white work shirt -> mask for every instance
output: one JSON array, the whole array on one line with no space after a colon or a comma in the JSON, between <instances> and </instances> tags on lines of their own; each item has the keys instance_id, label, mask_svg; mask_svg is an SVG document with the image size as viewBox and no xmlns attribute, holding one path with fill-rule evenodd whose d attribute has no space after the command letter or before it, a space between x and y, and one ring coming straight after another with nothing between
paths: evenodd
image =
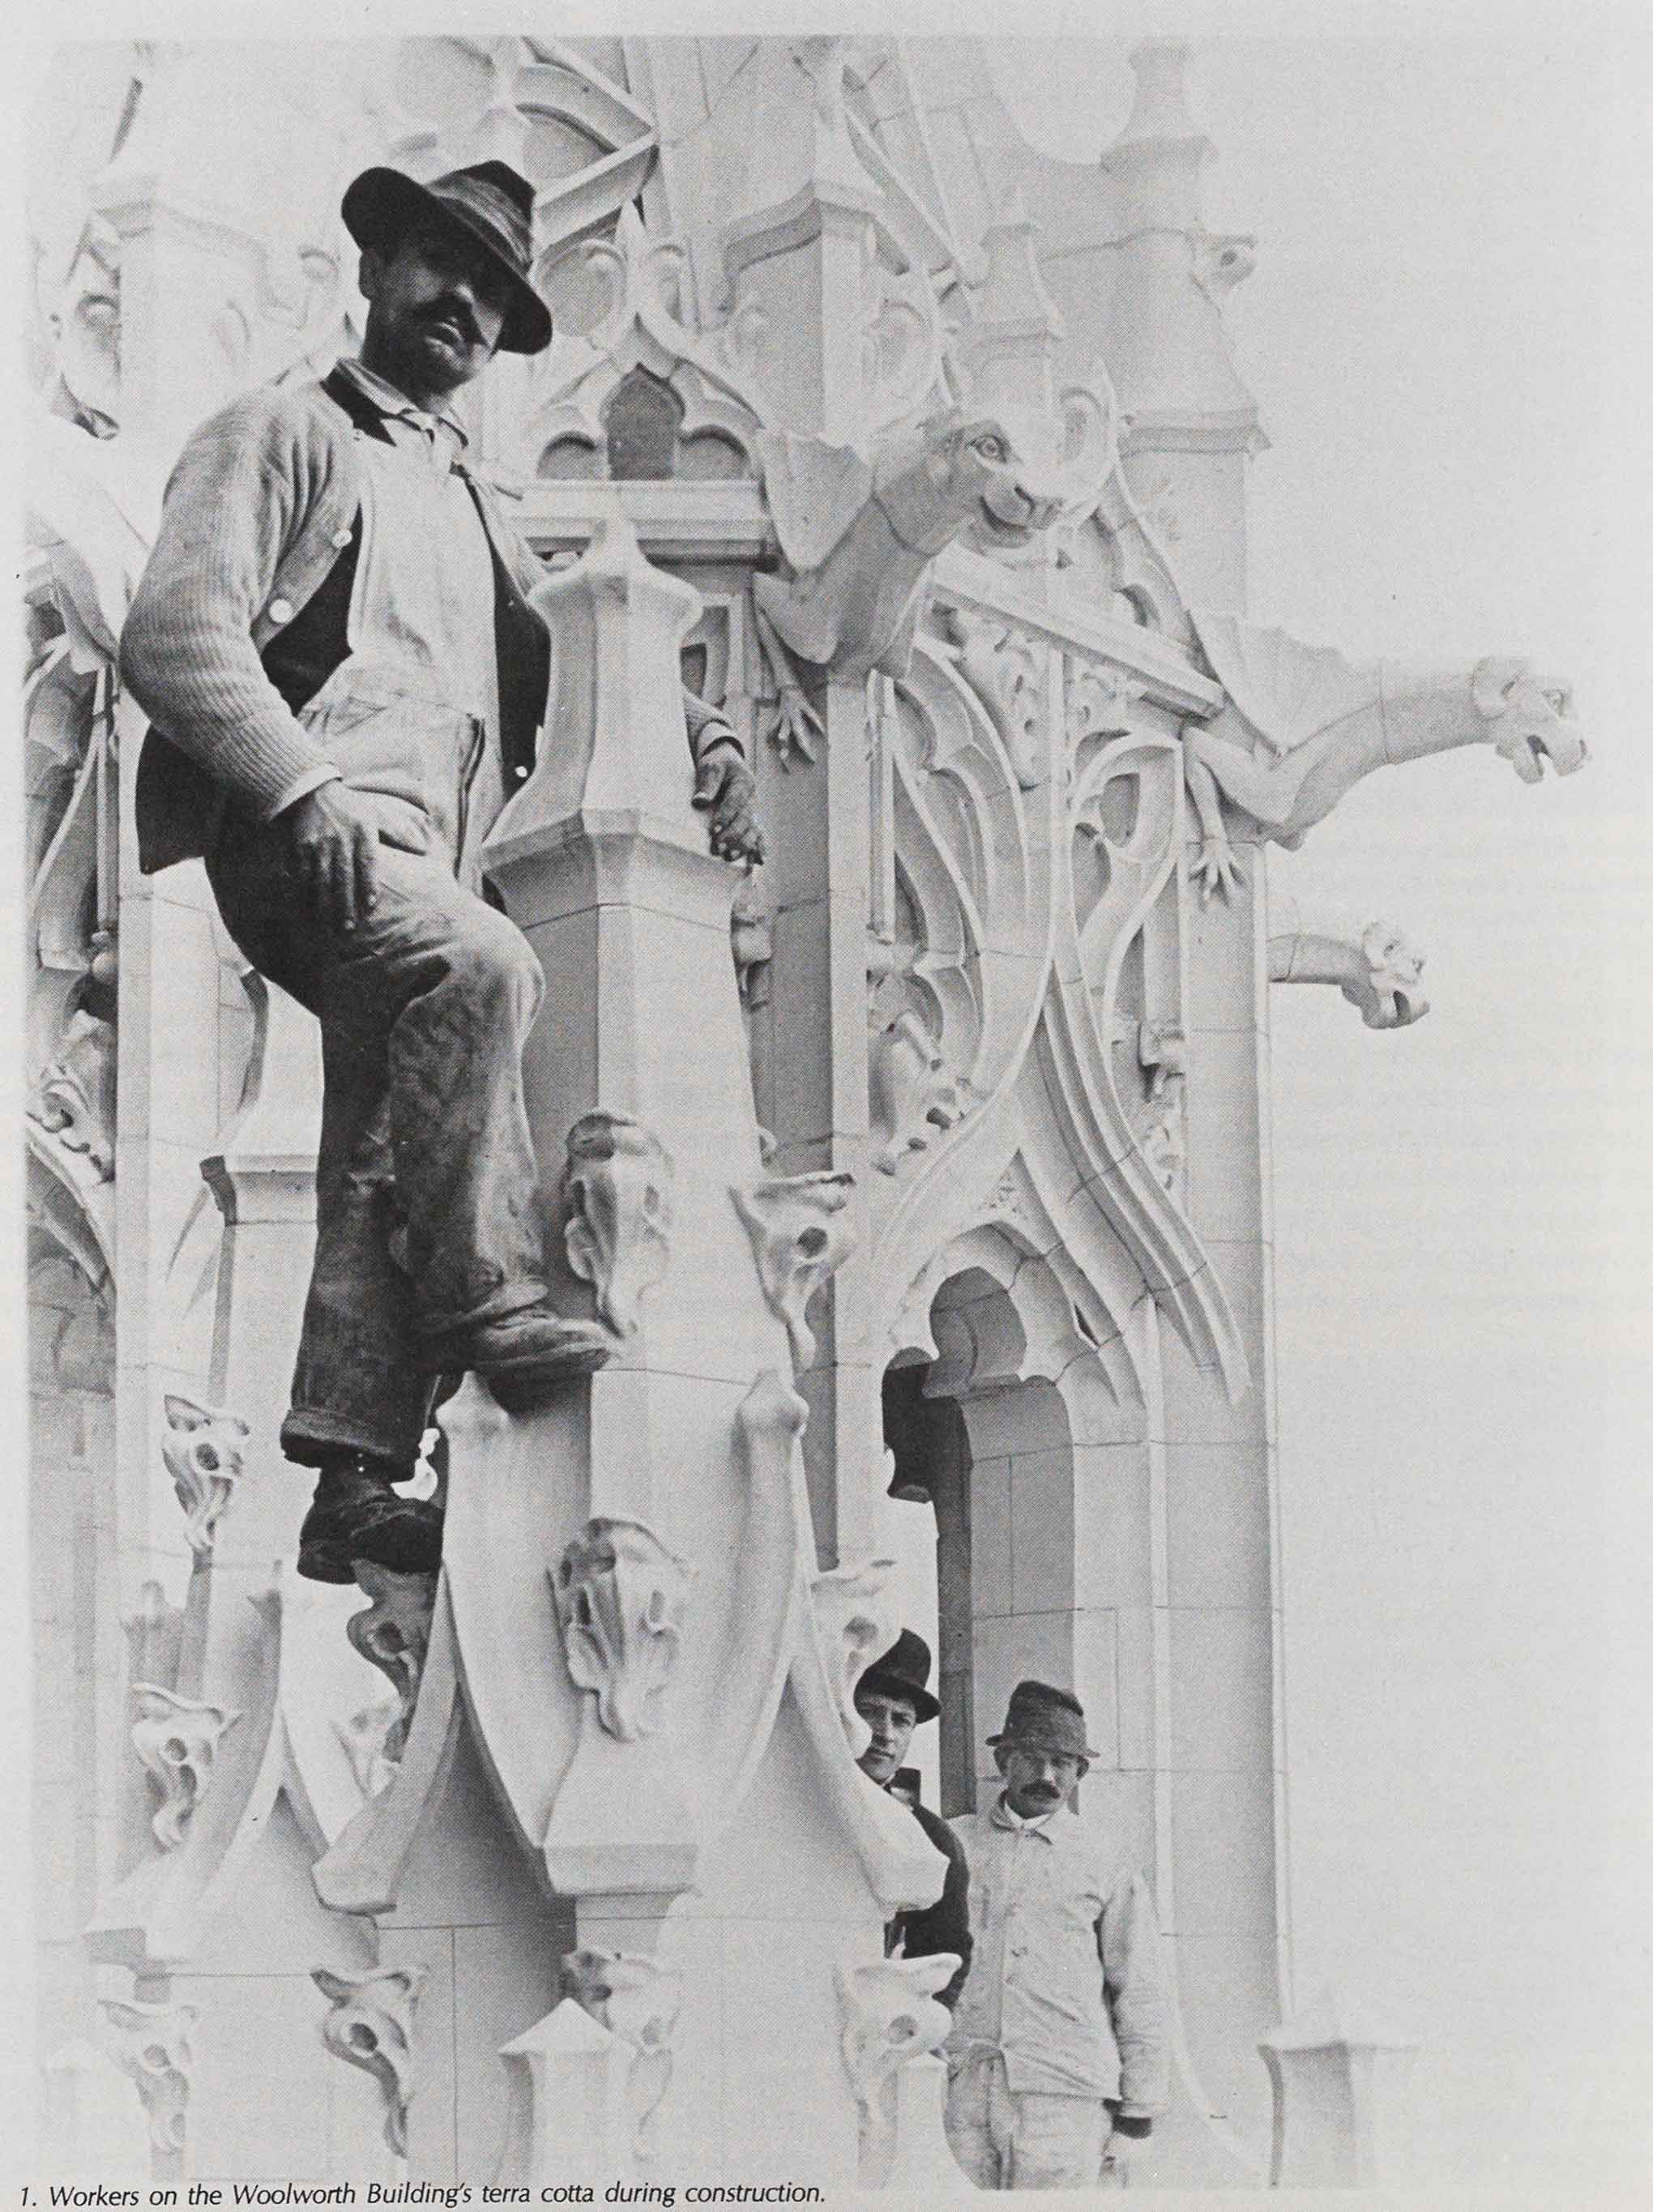
<instances>
[{"instance_id":1,"label":"white work shirt","mask_svg":"<svg viewBox=\"0 0 1653 2212\"><path fill-rule=\"evenodd\" d=\"M1151 2117L1164 2109L1168 2094L1166 1978L1152 1899L1146 1881L1090 1823L1063 1811L1028 1821L1016 1816L1002 1796L989 1813L961 1815L950 1824L963 1845L969 1869L969 1918L975 1948L946 2048L956 2060L984 2045L1001 2052L1011 2091L1117 2100L1125 2117Z\"/></svg>"}]
</instances>

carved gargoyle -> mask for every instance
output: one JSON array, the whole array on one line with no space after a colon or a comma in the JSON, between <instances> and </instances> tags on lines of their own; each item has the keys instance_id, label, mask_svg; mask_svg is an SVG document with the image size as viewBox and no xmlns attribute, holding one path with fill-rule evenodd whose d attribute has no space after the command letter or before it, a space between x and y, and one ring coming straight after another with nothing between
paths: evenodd
<instances>
[{"instance_id":1,"label":"carved gargoyle","mask_svg":"<svg viewBox=\"0 0 1653 2212\"><path fill-rule=\"evenodd\" d=\"M1299 913L1295 901L1270 899L1268 945L1270 981L1332 984L1359 1011L1365 1027L1380 1030L1407 1026L1422 1018L1430 1007L1419 985L1425 959L1396 926L1377 918L1361 922Z\"/></svg>"},{"instance_id":2,"label":"carved gargoyle","mask_svg":"<svg viewBox=\"0 0 1653 2212\"><path fill-rule=\"evenodd\" d=\"M1267 840L1293 850L1354 785L1374 769L1471 744L1491 744L1525 783L1541 781L1547 760L1559 775L1573 773L1588 757L1566 684L1534 676L1524 660L1488 657L1469 672L1442 674L1387 665L1354 665L1330 648L1309 647L1277 629L1263 629L1229 616L1194 615L1200 645L1230 701L1210 726L1190 725L1183 738L1188 784L1203 840L1194 871L1206 898L1241 879L1221 817L1219 794L1251 818Z\"/></svg>"},{"instance_id":3,"label":"carved gargoyle","mask_svg":"<svg viewBox=\"0 0 1653 2212\"><path fill-rule=\"evenodd\" d=\"M1022 545L1048 526L1076 494L1072 467L1058 472L1030 462L999 415L966 419L954 408L892 431L869 458L854 447L782 432L765 432L757 441L766 494L788 573L752 579L757 628L777 696L770 734L786 760L790 748L811 760L822 725L807 702L793 657L853 682L875 669L895 677L905 674L934 558L972 526L986 545Z\"/></svg>"}]
</instances>

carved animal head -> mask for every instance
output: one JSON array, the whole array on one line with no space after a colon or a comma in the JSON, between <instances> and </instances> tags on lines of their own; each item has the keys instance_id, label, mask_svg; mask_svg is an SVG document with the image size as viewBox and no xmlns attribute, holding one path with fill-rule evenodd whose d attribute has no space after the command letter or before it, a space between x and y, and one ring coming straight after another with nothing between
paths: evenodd
<instances>
[{"instance_id":1,"label":"carved animal head","mask_svg":"<svg viewBox=\"0 0 1653 2212\"><path fill-rule=\"evenodd\" d=\"M1525 660L1490 659L1478 665L1471 682L1476 708L1492 726L1492 741L1499 755L1510 762L1522 781L1534 785L1541 781L1547 759L1559 775L1573 773L1587 758L1587 746L1571 716L1571 687L1551 678L1534 676Z\"/></svg>"},{"instance_id":2,"label":"carved animal head","mask_svg":"<svg viewBox=\"0 0 1653 2212\"><path fill-rule=\"evenodd\" d=\"M1054 521L1066 502L1060 472L1030 450L1024 426L1012 422L1011 410L966 418L956 409L929 418L897 439L878 457L876 497L899 538L915 551L937 553L968 528L982 549L1024 546Z\"/></svg>"},{"instance_id":3,"label":"carved animal head","mask_svg":"<svg viewBox=\"0 0 1653 2212\"><path fill-rule=\"evenodd\" d=\"M1413 1024L1429 1012L1429 1002L1419 988L1425 959L1397 927L1379 919L1370 922L1362 933L1361 949L1370 969L1367 985L1345 988L1343 995L1359 1008L1365 1027L1388 1029Z\"/></svg>"}]
</instances>

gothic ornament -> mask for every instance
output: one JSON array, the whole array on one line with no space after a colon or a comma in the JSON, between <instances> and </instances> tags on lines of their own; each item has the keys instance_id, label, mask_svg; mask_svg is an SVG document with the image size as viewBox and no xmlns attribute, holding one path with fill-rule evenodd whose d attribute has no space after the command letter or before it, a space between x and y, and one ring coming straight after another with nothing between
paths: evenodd
<instances>
[{"instance_id":1,"label":"gothic ornament","mask_svg":"<svg viewBox=\"0 0 1653 2212\"><path fill-rule=\"evenodd\" d=\"M368 2073L379 2084L385 2107L384 2142L396 2157L407 2157L407 2112L413 2095L413 2039L417 2004L428 1970L421 1966L379 1972L353 1982L324 1967L313 1968L311 1978L331 2004L319 2027L323 2041L332 2054Z\"/></svg>"},{"instance_id":2,"label":"gothic ornament","mask_svg":"<svg viewBox=\"0 0 1653 2212\"><path fill-rule=\"evenodd\" d=\"M1026 791L1036 787L1046 773L1047 681L1044 663L1048 657L1037 641L1002 620L954 606L947 610L944 623L956 648L957 665L982 706L1003 744L1019 787Z\"/></svg>"},{"instance_id":3,"label":"gothic ornament","mask_svg":"<svg viewBox=\"0 0 1653 2212\"><path fill-rule=\"evenodd\" d=\"M855 1566L840 1567L817 1574L811 1581L811 1594L817 1627L844 1729L854 1757L866 1748L869 1733L854 1705L854 1688L869 1664L894 1642L901 1626L894 1599L884 1595L887 1581L896 1565L890 1559L874 1559Z\"/></svg>"},{"instance_id":4,"label":"gothic ornament","mask_svg":"<svg viewBox=\"0 0 1653 2212\"><path fill-rule=\"evenodd\" d=\"M181 1395L167 1394L163 1401L167 1427L161 1441L163 1460L186 1518L185 1535L197 1559L210 1557L218 1522L243 1471L244 1444L249 1432L247 1423L224 1410L204 1407Z\"/></svg>"},{"instance_id":5,"label":"gothic ornament","mask_svg":"<svg viewBox=\"0 0 1653 2212\"><path fill-rule=\"evenodd\" d=\"M771 1309L787 1327L795 1371L805 1370L815 1358L816 1341L804 1318L809 1299L853 1249L853 1232L842 1218L854 1179L844 1171L820 1171L793 1177L762 1182L747 1189L732 1186L731 1194L751 1237L764 1295Z\"/></svg>"},{"instance_id":6,"label":"gothic ornament","mask_svg":"<svg viewBox=\"0 0 1653 2212\"><path fill-rule=\"evenodd\" d=\"M358 1709L347 1721L334 1720L335 1729L350 1766L352 1775L364 1799L378 1796L393 1778L399 1761L386 1749L392 1730L406 1729L398 1700L386 1699Z\"/></svg>"},{"instance_id":7,"label":"gothic ornament","mask_svg":"<svg viewBox=\"0 0 1653 2212\"><path fill-rule=\"evenodd\" d=\"M436 1583L435 1575L401 1575L365 1561L358 1561L354 1570L358 1584L373 1602L346 1622L346 1633L355 1650L386 1676L397 1695L398 1712L383 1739L383 1756L393 1763L400 1759L416 1704L428 1644Z\"/></svg>"},{"instance_id":8,"label":"gothic ornament","mask_svg":"<svg viewBox=\"0 0 1653 2212\"><path fill-rule=\"evenodd\" d=\"M1547 762L1559 776L1574 773L1588 757L1566 684L1533 676L1525 660L1488 657L1465 674L1350 662L1334 649L1306 646L1281 630L1249 624L1232 616L1201 613L1195 617L1199 642L1231 702L1207 728L1190 724L1184 738L1188 793L1199 818L1203 844L1194 868L1204 897L1227 893L1237 876L1218 795L1255 823L1263 839L1293 851L1353 786L1376 769L1472 744L1491 744L1524 783L1541 782Z\"/></svg>"},{"instance_id":9,"label":"gothic ornament","mask_svg":"<svg viewBox=\"0 0 1653 2212\"><path fill-rule=\"evenodd\" d=\"M668 1549L645 1523L626 1519L596 1518L568 1546L553 1578L553 1593L571 1678L578 1687L595 1692L597 1717L608 1734L628 1743L653 1735L659 1724L661 1706L680 1646L680 1623L695 1570Z\"/></svg>"},{"instance_id":10,"label":"gothic ornament","mask_svg":"<svg viewBox=\"0 0 1653 2212\"><path fill-rule=\"evenodd\" d=\"M133 1720L131 1736L137 1754L161 1791L163 1802L151 1820L153 1832L164 1850L176 1850L209 1788L220 1741L241 1717L241 1712L186 1698L159 1685L140 1682L131 1686Z\"/></svg>"},{"instance_id":11,"label":"gothic ornament","mask_svg":"<svg viewBox=\"0 0 1653 2212\"><path fill-rule=\"evenodd\" d=\"M890 1959L872 1965L840 1968L841 2045L844 2064L856 2100L860 2125L859 2179L862 2186L878 2186L887 2175L896 2151L896 2076L906 2063L939 2047L951 2026L951 2015L934 1996L958 1967L957 1956L945 1954L911 1960Z\"/></svg>"},{"instance_id":12,"label":"gothic ornament","mask_svg":"<svg viewBox=\"0 0 1653 2212\"><path fill-rule=\"evenodd\" d=\"M569 1131L563 1190L568 1210L564 1243L574 1273L595 1286L597 1313L605 1324L623 1337L635 1334L641 1296L665 1274L670 1258L672 1165L670 1158L649 1130L628 1117L599 1110L585 1115Z\"/></svg>"},{"instance_id":13,"label":"gothic ornament","mask_svg":"<svg viewBox=\"0 0 1653 2212\"><path fill-rule=\"evenodd\" d=\"M152 2148L162 2156L174 2158L183 2151L194 2063L192 2031L199 2014L196 2005L105 1999L101 2007L117 2033L115 2057L136 2087L148 2118Z\"/></svg>"},{"instance_id":14,"label":"gothic ornament","mask_svg":"<svg viewBox=\"0 0 1653 2212\"><path fill-rule=\"evenodd\" d=\"M82 1008L70 1017L53 1059L42 1073L27 1104L26 1114L65 1152L83 1159L98 1180L107 1182L114 1172L116 1042L115 1024Z\"/></svg>"},{"instance_id":15,"label":"gothic ornament","mask_svg":"<svg viewBox=\"0 0 1653 2212\"><path fill-rule=\"evenodd\" d=\"M672 2069L672 2039L680 2008L682 1994L679 1976L646 1955L584 1948L565 1954L562 1963L563 1993L599 2024L630 2045L634 2052L626 2087L626 2104L632 2139L632 2154L640 2166L647 2168L653 2160L653 2119L669 2087Z\"/></svg>"},{"instance_id":16,"label":"gothic ornament","mask_svg":"<svg viewBox=\"0 0 1653 2212\"><path fill-rule=\"evenodd\" d=\"M875 1031L869 1042L869 1084L872 1126L884 1140L872 1164L882 1173L893 1176L907 1157L927 1151L963 1118L966 1107L961 1084L948 1066L924 1020L909 1007Z\"/></svg>"}]
</instances>

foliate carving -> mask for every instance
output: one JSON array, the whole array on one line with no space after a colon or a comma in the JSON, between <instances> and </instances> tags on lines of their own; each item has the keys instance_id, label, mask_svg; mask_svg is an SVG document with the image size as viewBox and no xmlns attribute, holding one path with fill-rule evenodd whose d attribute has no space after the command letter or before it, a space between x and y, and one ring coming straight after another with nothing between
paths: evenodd
<instances>
[{"instance_id":1,"label":"foliate carving","mask_svg":"<svg viewBox=\"0 0 1653 2212\"><path fill-rule=\"evenodd\" d=\"M242 1716L238 1711L188 1698L158 1685L141 1682L132 1685L132 1741L140 1760L161 1790L163 1802L150 1822L156 1838L166 1850L178 1848L210 1785L218 1748L222 1738Z\"/></svg>"},{"instance_id":2,"label":"foliate carving","mask_svg":"<svg viewBox=\"0 0 1653 2212\"><path fill-rule=\"evenodd\" d=\"M436 1583L435 1575L402 1575L363 1560L354 1564L356 1581L373 1602L346 1622L346 1633L354 1649L387 1677L398 1698L398 1713L384 1738L383 1755L392 1761L400 1760L416 1706L428 1645Z\"/></svg>"},{"instance_id":3,"label":"foliate carving","mask_svg":"<svg viewBox=\"0 0 1653 2212\"><path fill-rule=\"evenodd\" d=\"M854 1179L842 1171L823 1171L762 1182L747 1189L732 1187L732 1196L751 1237L761 1281L769 1305L787 1328L795 1370L807 1370L816 1355L815 1338L804 1320L808 1300L853 1249L853 1235L842 1216Z\"/></svg>"},{"instance_id":4,"label":"foliate carving","mask_svg":"<svg viewBox=\"0 0 1653 2212\"><path fill-rule=\"evenodd\" d=\"M1033 789L1042 779L1046 763L1047 692L1047 652L1036 641L997 617L953 606L946 611L944 626L956 649L956 665L981 704L1004 745L1018 782L1023 789Z\"/></svg>"},{"instance_id":5,"label":"foliate carving","mask_svg":"<svg viewBox=\"0 0 1653 2212\"><path fill-rule=\"evenodd\" d=\"M1115 666L1070 661L1066 703L1066 732L1069 747L1076 751L1090 739L1125 735L1128 732L1133 709L1146 695L1146 686Z\"/></svg>"},{"instance_id":6,"label":"foliate carving","mask_svg":"<svg viewBox=\"0 0 1653 2212\"><path fill-rule=\"evenodd\" d=\"M1343 997L1360 1011L1364 1026L1387 1030L1412 1024L1429 1012L1429 1002L1419 988L1425 959L1399 927L1379 918L1368 923L1360 933L1359 950L1366 973L1340 985Z\"/></svg>"},{"instance_id":7,"label":"foliate carving","mask_svg":"<svg viewBox=\"0 0 1653 2212\"><path fill-rule=\"evenodd\" d=\"M863 2186L878 2185L886 2176L896 2147L895 2078L903 2064L938 2047L951 2027L951 2015L935 1997L959 1966L957 1956L945 1954L910 1960L891 1959L873 1965L839 1968L842 2025L841 2046L845 2067L856 2100L860 2125L859 2179Z\"/></svg>"},{"instance_id":8,"label":"foliate carving","mask_svg":"<svg viewBox=\"0 0 1653 2212\"><path fill-rule=\"evenodd\" d=\"M82 1009L71 1015L53 1059L44 1070L25 1106L27 1117L54 1139L60 1149L83 1159L100 1182L113 1176L116 1118L116 1031L114 1024Z\"/></svg>"},{"instance_id":9,"label":"foliate carving","mask_svg":"<svg viewBox=\"0 0 1653 2212\"><path fill-rule=\"evenodd\" d=\"M199 2009L189 2002L158 2003L105 1999L101 2008L116 2033L114 2056L137 2090L149 2121L151 2148L164 2157L176 2157L184 2148L194 2063L192 2033Z\"/></svg>"},{"instance_id":10,"label":"foliate carving","mask_svg":"<svg viewBox=\"0 0 1653 2212\"><path fill-rule=\"evenodd\" d=\"M771 914L752 877L748 874L738 884L731 908L731 946L742 1006L750 1015L768 1000L768 970L773 957L773 932Z\"/></svg>"},{"instance_id":11,"label":"foliate carving","mask_svg":"<svg viewBox=\"0 0 1653 2212\"><path fill-rule=\"evenodd\" d=\"M563 1993L595 2021L632 2047L634 2053L627 2083L626 2102L632 2134L632 2154L641 2167L651 2165L654 2155L653 2119L669 2087L672 2068L672 2040L683 1999L679 1976L644 1955L585 1948L564 1955L562 1964Z\"/></svg>"},{"instance_id":12,"label":"foliate carving","mask_svg":"<svg viewBox=\"0 0 1653 2212\"><path fill-rule=\"evenodd\" d=\"M569 1263L576 1275L595 1285L598 1316L623 1336L635 1333L642 1293L664 1275L670 1259L672 1163L658 1140L644 1126L627 1117L597 1109L582 1117L569 1131L563 1189L569 1211L564 1238Z\"/></svg>"},{"instance_id":13,"label":"foliate carving","mask_svg":"<svg viewBox=\"0 0 1653 2212\"><path fill-rule=\"evenodd\" d=\"M203 1407L181 1395L167 1394L163 1401L167 1428L161 1439L162 1457L186 1518L185 1534L197 1557L211 1555L217 1524L241 1474L247 1425L234 1413Z\"/></svg>"},{"instance_id":14,"label":"foliate carving","mask_svg":"<svg viewBox=\"0 0 1653 2212\"><path fill-rule=\"evenodd\" d=\"M398 1750L406 1733L399 1700L386 1699L358 1710L346 1721L335 1721L334 1726L350 1766L352 1775L364 1799L378 1796L394 1776L399 1760L386 1749L392 1730L398 1730Z\"/></svg>"},{"instance_id":15,"label":"foliate carving","mask_svg":"<svg viewBox=\"0 0 1653 2212\"><path fill-rule=\"evenodd\" d=\"M927 1024L910 1007L874 1030L869 1042L869 1085L872 1127L884 1141L872 1160L878 1171L893 1176L907 1157L929 1149L938 1136L956 1126L968 1110L962 1084L943 1057Z\"/></svg>"},{"instance_id":16,"label":"foliate carving","mask_svg":"<svg viewBox=\"0 0 1653 2212\"><path fill-rule=\"evenodd\" d=\"M666 1547L647 1525L633 1520L596 1518L567 1547L551 1580L571 1679L578 1687L596 1692L598 1718L606 1732L624 1742L654 1734L680 1645L680 1620L696 1570Z\"/></svg>"},{"instance_id":17,"label":"foliate carving","mask_svg":"<svg viewBox=\"0 0 1653 2212\"><path fill-rule=\"evenodd\" d=\"M320 2025L321 2037L329 2051L371 2075L379 2085L385 2107L384 2141L396 2157L407 2155L407 2113L415 2089L413 2076L413 2038L417 2003L426 1976L425 1967L382 1971L353 1981L323 1968L312 1969L312 1979L331 2005Z\"/></svg>"},{"instance_id":18,"label":"foliate carving","mask_svg":"<svg viewBox=\"0 0 1653 2212\"><path fill-rule=\"evenodd\" d=\"M812 1579L811 1594L817 1622L846 1735L853 1754L859 1756L869 1740L866 1725L854 1708L854 1688L868 1665L895 1640L900 1625L891 1600L884 1598L885 1587L896 1562L888 1559L878 1559L819 1573Z\"/></svg>"}]
</instances>

